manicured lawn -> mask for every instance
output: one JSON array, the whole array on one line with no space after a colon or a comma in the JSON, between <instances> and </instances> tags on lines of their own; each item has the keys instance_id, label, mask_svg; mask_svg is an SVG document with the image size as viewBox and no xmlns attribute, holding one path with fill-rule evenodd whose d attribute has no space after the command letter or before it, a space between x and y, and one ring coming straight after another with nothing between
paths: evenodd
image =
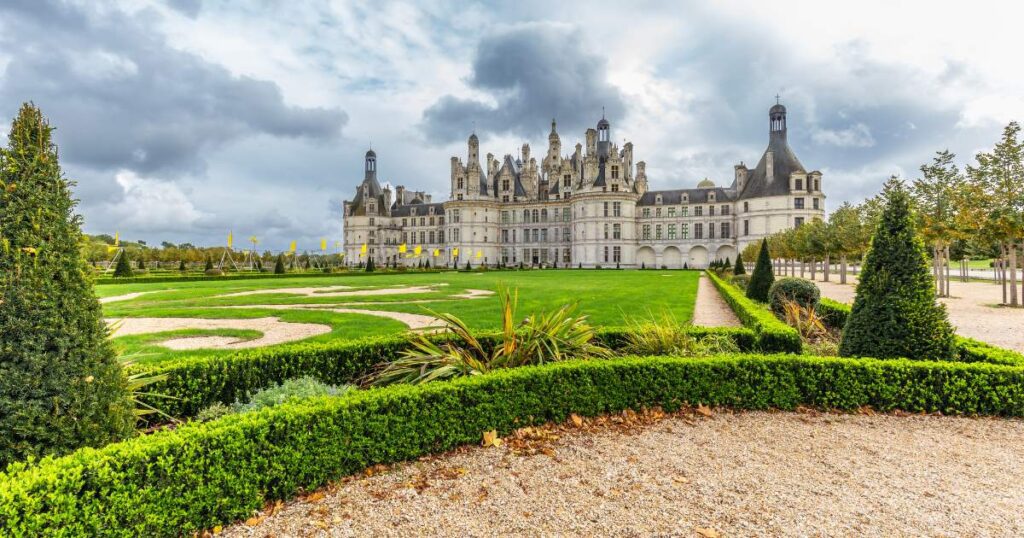
<instances>
[{"instance_id":1,"label":"manicured lawn","mask_svg":"<svg viewBox=\"0 0 1024 538\"><path fill-rule=\"evenodd\" d=\"M504 286L519 290L518 318L539 310L556 308L567 303L575 303L593 324L601 326L622 326L626 318L660 316L666 312L682 322L692 319L699 271L535 270L458 273L418 273L340 276L333 275L320 278L271 279L152 283L139 282L97 286L97 296L109 297L138 292L147 292L135 299L106 303L103 309L107 317L253 318L277 317L290 322L320 323L331 326L331 333L303 340L309 342L357 338L403 332L407 326L396 320L368 315L327 311L270 308L277 305L305 305L428 314L428 310L455 314L475 329L495 329L499 327L500 315L497 296L469 299L454 297L470 290L494 291ZM156 344L169 336L164 334L160 336L142 335L121 337L115 340L126 353L144 353L138 363L157 363L171 357L198 356L229 352L222 350L171 351ZM430 287L421 293L336 297L316 292L313 296L277 293L222 297L232 293L287 288L317 288L350 285L355 290L409 287Z\"/></svg>"}]
</instances>

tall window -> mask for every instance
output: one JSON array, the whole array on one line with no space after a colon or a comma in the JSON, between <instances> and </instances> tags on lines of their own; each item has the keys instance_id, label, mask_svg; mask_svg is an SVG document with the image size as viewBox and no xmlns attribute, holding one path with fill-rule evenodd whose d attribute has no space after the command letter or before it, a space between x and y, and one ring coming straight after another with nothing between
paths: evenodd
<instances>
[{"instance_id":1,"label":"tall window","mask_svg":"<svg viewBox=\"0 0 1024 538\"><path fill-rule=\"evenodd\" d=\"M608 217L609 215L609 203L604 201L603 206L603 216Z\"/></svg>"},{"instance_id":2,"label":"tall window","mask_svg":"<svg viewBox=\"0 0 1024 538\"><path fill-rule=\"evenodd\" d=\"M604 239L608 239L609 237L609 226L606 222L603 226L604 234Z\"/></svg>"},{"instance_id":3,"label":"tall window","mask_svg":"<svg viewBox=\"0 0 1024 538\"><path fill-rule=\"evenodd\" d=\"M533 229L532 232L532 240L534 243L539 242L539 229Z\"/></svg>"},{"instance_id":4,"label":"tall window","mask_svg":"<svg viewBox=\"0 0 1024 538\"><path fill-rule=\"evenodd\" d=\"M618 263L621 261L621 247L617 246L616 246L614 247L613 248L613 262Z\"/></svg>"},{"instance_id":5,"label":"tall window","mask_svg":"<svg viewBox=\"0 0 1024 538\"><path fill-rule=\"evenodd\" d=\"M650 240L651 236L651 225L645 223L642 227L642 239L646 240Z\"/></svg>"},{"instance_id":6,"label":"tall window","mask_svg":"<svg viewBox=\"0 0 1024 538\"><path fill-rule=\"evenodd\" d=\"M532 210L532 222L535 223L539 222L539 212L537 209L533 209L535 210Z\"/></svg>"},{"instance_id":7,"label":"tall window","mask_svg":"<svg viewBox=\"0 0 1024 538\"><path fill-rule=\"evenodd\" d=\"M804 209L804 198L802 197L796 197L798 198L794 198L794 208L797 209Z\"/></svg>"},{"instance_id":8,"label":"tall window","mask_svg":"<svg viewBox=\"0 0 1024 538\"><path fill-rule=\"evenodd\" d=\"M451 218L453 223L459 223L460 221L460 210L457 209L452 211L452 215Z\"/></svg>"},{"instance_id":9,"label":"tall window","mask_svg":"<svg viewBox=\"0 0 1024 538\"><path fill-rule=\"evenodd\" d=\"M721 208L721 214L724 215L729 215L730 213L730 206L728 205L722 205Z\"/></svg>"},{"instance_id":10,"label":"tall window","mask_svg":"<svg viewBox=\"0 0 1024 538\"><path fill-rule=\"evenodd\" d=\"M698 216L698 217L703 215L703 206L698 205L694 207L694 216Z\"/></svg>"},{"instance_id":11,"label":"tall window","mask_svg":"<svg viewBox=\"0 0 1024 538\"><path fill-rule=\"evenodd\" d=\"M619 167L617 166L612 166L611 169L611 175L612 179L618 179L619 177Z\"/></svg>"},{"instance_id":12,"label":"tall window","mask_svg":"<svg viewBox=\"0 0 1024 538\"><path fill-rule=\"evenodd\" d=\"M429 234L429 243L432 244L435 242L435 233L434 231L430 231Z\"/></svg>"},{"instance_id":13,"label":"tall window","mask_svg":"<svg viewBox=\"0 0 1024 538\"><path fill-rule=\"evenodd\" d=\"M814 198L813 197L812 202L813 209L818 210L820 207L819 200L818 198Z\"/></svg>"},{"instance_id":14,"label":"tall window","mask_svg":"<svg viewBox=\"0 0 1024 538\"><path fill-rule=\"evenodd\" d=\"M801 179L795 179L795 190L803 190L803 180Z\"/></svg>"},{"instance_id":15,"label":"tall window","mask_svg":"<svg viewBox=\"0 0 1024 538\"><path fill-rule=\"evenodd\" d=\"M715 214L715 206L712 205L708 207L709 211L709 216L714 216Z\"/></svg>"},{"instance_id":16,"label":"tall window","mask_svg":"<svg viewBox=\"0 0 1024 538\"><path fill-rule=\"evenodd\" d=\"M668 210L668 217L670 217L671 218L676 216L676 208L674 207L669 207Z\"/></svg>"},{"instance_id":17,"label":"tall window","mask_svg":"<svg viewBox=\"0 0 1024 538\"><path fill-rule=\"evenodd\" d=\"M609 247L605 246L603 249L604 258L604 262L608 262L609 260Z\"/></svg>"},{"instance_id":18,"label":"tall window","mask_svg":"<svg viewBox=\"0 0 1024 538\"><path fill-rule=\"evenodd\" d=\"M563 187L567 188L571 187L571 175L567 174L563 176Z\"/></svg>"},{"instance_id":19,"label":"tall window","mask_svg":"<svg viewBox=\"0 0 1024 538\"><path fill-rule=\"evenodd\" d=\"M804 224L804 218L802 217L796 217L794 221L794 228L798 228Z\"/></svg>"},{"instance_id":20,"label":"tall window","mask_svg":"<svg viewBox=\"0 0 1024 538\"><path fill-rule=\"evenodd\" d=\"M502 190L505 191L509 191L510 189L510 181L507 179L503 179L502 182Z\"/></svg>"},{"instance_id":21,"label":"tall window","mask_svg":"<svg viewBox=\"0 0 1024 538\"><path fill-rule=\"evenodd\" d=\"M507 211L502 211L501 214L501 221L504 225L505 224L509 223L509 212Z\"/></svg>"},{"instance_id":22,"label":"tall window","mask_svg":"<svg viewBox=\"0 0 1024 538\"><path fill-rule=\"evenodd\" d=\"M617 217L621 216L621 202L613 202L613 216Z\"/></svg>"},{"instance_id":23,"label":"tall window","mask_svg":"<svg viewBox=\"0 0 1024 538\"><path fill-rule=\"evenodd\" d=\"M547 242L548 240L548 230L545 228L540 230L541 234L541 242Z\"/></svg>"},{"instance_id":24,"label":"tall window","mask_svg":"<svg viewBox=\"0 0 1024 538\"><path fill-rule=\"evenodd\" d=\"M501 235L503 244L504 243L508 243L509 241L509 230L505 229L506 230L502 230L502 234Z\"/></svg>"},{"instance_id":25,"label":"tall window","mask_svg":"<svg viewBox=\"0 0 1024 538\"><path fill-rule=\"evenodd\" d=\"M613 224L613 239L621 239L621 225L622 224L617 223Z\"/></svg>"},{"instance_id":26,"label":"tall window","mask_svg":"<svg viewBox=\"0 0 1024 538\"><path fill-rule=\"evenodd\" d=\"M749 235L750 233L750 225L749 227L750 221L748 220L744 220L743 223L744 230L743 233L745 235Z\"/></svg>"},{"instance_id":27,"label":"tall window","mask_svg":"<svg viewBox=\"0 0 1024 538\"><path fill-rule=\"evenodd\" d=\"M676 224L672 223L673 224L668 224L668 238L669 240L673 240L677 238L676 229Z\"/></svg>"},{"instance_id":28,"label":"tall window","mask_svg":"<svg viewBox=\"0 0 1024 538\"><path fill-rule=\"evenodd\" d=\"M662 238L662 225L659 224L655 226L655 239L657 240L661 240Z\"/></svg>"},{"instance_id":29,"label":"tall window","mask_svg":"<svg viewBox=\"0 0 1024 538\"><path fill-rule=\"evenodd\" d=\"M565 227L564 229L563 227L562 240L565 242L569 242L571 238L570 237L570 229L569 227Z\"/></svg>"},{"instance_id":30,"label":"tall window","mask_svg":"<svg viewBox=\"0 0 1024 538\"><path fill-rule=\"evenodd\" d=\"M702 223L695 223L694 226L694 238L697 239L702 239L703 237L703 227Z\"/></svg>"},{"instance_id":31,"label":"tall window","mask_svg":"<svg viewBox=\"0 0 1024 538\"><path fill-rule=\"evenodd\" d=\"M562 218L563 222L570 222L571 218L571 214L569 206L562 209Z\"/></svg>"},{"instance_id":32,"label":"tall window","mask_svg":"<svg viewBox=\"0 0 1024 538\"><path fill-rule=\"evenodd\" d=\"M642 215L643 217L648 218L650 217L650 208L646 207L642 209Z\"/></svg>"},{"instance_id":33,"label":"tall window","mask_svg":"<svg viewBox=\"0 0 1024 538\"><path fill-rule=\"evenodd\" d=\"M541 210L541 222L547 222L548 218L548 212L546 208Z\"/></svg>"},{"instance_id":34,"label":"tall window","mask_svg":"<svg viewBox=\"0 0 1024 538\"><path fill-rule=\"evenodd\" d=\"M745 201L743 205L743 211L745 212L749 212L749 203Z\"/></svg>"},{"instance_id":35,"label":"tall window","mask_svg":"<svg viewBox=\"0 0 1024 538\"><path fill-rule=\"evenodd\" d=\"M721 238L726 239L730 238L730 223L726 222L720 223L721 234Z\"/></svg>"},{"instance_id":36,"label":"tall window","mask_svg":"<svg viewBox=\"0 0 1024 538\"><path fill-rule=\"evenodd\" d=\"M457 189L463 189L464 187L464 180L461 178L460 177L457 181Z\"/></svg>"},{"instance_id":37,"label":"tall window","mask_svg":"<svg viewBox=\"0 0 1024 538\"><path fill-rule=\"evenodd\" d=\"M687 239L689 235L689 225L688 223L684 223L680 225L681 234L681 238L683 239Z\"/></svg>"},{"instance_id":38,"label":"tall window","mask_svg":"<svg viewBox=\"0 0 1024 538\"><path fill-rule=\"evenodd\" d=\"M681 208L681 216L686 217L689 215L689 208L688 206L684 206L682 207Z\"/></svg>"}]
</instances>

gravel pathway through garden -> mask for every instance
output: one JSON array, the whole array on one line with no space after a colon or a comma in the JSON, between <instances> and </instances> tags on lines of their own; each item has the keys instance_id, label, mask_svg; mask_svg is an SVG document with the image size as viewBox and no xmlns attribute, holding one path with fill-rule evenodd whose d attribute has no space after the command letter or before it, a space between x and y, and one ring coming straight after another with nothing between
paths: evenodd
<instances>
[{"instance_id":1,"label":"gravel pathway through garden","mask_svg":"<svg viewBox=\"0 0 1024 538\"><path fill-rule=\"evenodd\" d=\"M732 310L724 300L717 289L707 276L702 273L699 279L697 295L692 324L697 326L718 327L740 327L741 323Z\"/></svg>"},{"instance_id":2,"label":"gravel pathway through garden","mask_svg":"<svg viewBox=\"0 0 1024 538\"><path fill-rule=\"evenodd\" d=\"M224 530L228 537L355 536L653 536L1024 536L1024 421L943 417L770 412L733 413L704 408L701 413L679 414L658 420L607 418L519 432L497 447L464 447L451 453L363 473L301 499L275 507Z\"/></svg>"}]
</instances>

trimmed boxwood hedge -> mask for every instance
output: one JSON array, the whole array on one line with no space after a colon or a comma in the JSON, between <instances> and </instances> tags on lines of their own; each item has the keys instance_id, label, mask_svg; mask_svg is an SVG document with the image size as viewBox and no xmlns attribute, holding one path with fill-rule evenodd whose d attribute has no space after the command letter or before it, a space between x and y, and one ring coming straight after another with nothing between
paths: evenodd
<instances>
[{"instance_id":1,"label":"trimmed boxwood hedge","mask_svg":"<svg viewBox=\"0 0 1024 538\"><path fill-rule=\"evenodd\" d=\"M0 476L0 535L174 536L248 517L268 500L284 499L370 465L400 461L479 441L482 432L495 429L503 435L518 427L566 419L571 412L586 416L656 406L672 411L686 403L730 406L743 409L794 408L801 405L845 409L871 406L878 410L1024 416L1024 367L919 361L832 358L786 355L761 356L737 355L702 358L648 357L554 363L417 386L400 385L337 397L321 397L203 423L196 423L96 449L84 449L63 458L47 458L36 464L16 464Z\"/></svg>"},{"instance_id":2,"label":"trimmed boxwood hedge","mask_svg":"<svg viewBox=\"0 0 1024 538\"><path fill-rule=\"evenodd\" d=\"M965 362L986 362L994 364L1019 365L1024 367L1024 355L1014 351L1001 348L969 338L956 336L956 347L958 360ZM817 308L817 312L826 326L835 329L842 329L852 309L849 305L827 298L821 298Z\"/></svg>"},{"instance_id":3,"label":"trimmed boxwood hedge","mask_svg":"<svg viewBox=\"0 0 1024 538\"><path fill-rule=\"evenodd\" d=\"M744 326L754 331L758 348L765 352L777 352L802 353L802 341L798 332L777 318L766 306L748 298L742 290L722 279L710 271L704 272L719 291L726 302L732 309Z\"/></svg>"},{"instance_id":4,"label":"trimmed boxwood hedge","mask_svg":"<svg viewBox=\"0 0 1024 538\"><path fill-rule=\"evenodd\" d=\"M240 351L234 354L209 357L188 357L165 363L156 368L137 367L155 374L167 374L167 379L147 387L147 392L169 396L174 399L159 398L151 403L172 416L187 419L215 402L230 404L254 392L284 380L309 375L326 383L338 385L350 383L368 372L376 364L394 358L410 346L406 336L374 337L352 341L296 344ZM693 326L686 330L698 339L710 334L725 335L733 339L740 351L754 351L756 342L753 331L745 328L714 328ZM621 350L626 343L627 328L601 328L597 330L597 339L612 350ZM483 333L476 336L485 347L497 342L498 333ZM437 335L431 338L442 340L448 336Z\"/></svg>"}]
</instances>

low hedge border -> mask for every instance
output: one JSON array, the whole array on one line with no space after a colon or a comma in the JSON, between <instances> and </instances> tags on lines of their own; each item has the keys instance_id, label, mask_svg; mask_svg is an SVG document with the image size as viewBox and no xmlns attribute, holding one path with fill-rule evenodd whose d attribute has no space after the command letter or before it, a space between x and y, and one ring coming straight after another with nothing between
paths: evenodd
<instances>
[{"instance_id":1,"label":"low hedge border","mask_svg":"<svg viewBox=\"0 0 1024 538\"><path fill-rule=\"evenodd\" d=\"M411 270L406 272L381 270L374 272L366 272L361 269L351 269L329 273L319 272L287 273L283 274L265 273L241 274L227 274L216 276L203 275L191 276L117 277L119 278L100 276L96 277L94 283L98 285L117 284L159 283L216 281L235 280L266 279L299 278L332 277L374 276L384 274L406 274L452 272L456 269L447 269Z\"/></svg>"},{"instance_id":2,"label":"low hedge border","mask_svg":"<svg viewBox=\"0 0 1024 538\"><path fill-rule=\"evenodd\" d=\"M717 275L710 271L704 272L719 291L723 298L744 325L754 331L758 347L762 351L770 353L776 352L795 353L802 353L802 341L798 332L794 329L778 319L767 307L748 298L743 291L727 282Z\"/></svg>"},{"instance_id":3,"label":"low hedge border","mask_svg":"<svg viewBox=\"0 0 1024 538\"><path fill-rule=\"evenodd\" d=\"M247 398L249 394L284 380L309 375L329 384L339 385L350 383L369 372L375 364L395 358L410 346L406 334L337 342L297 344L241 351L228 355L197 358L184 358L153 368L137 367L136 370L167 375L167 379L146 387L147 392L172 397L153 399L152 403L169 415L179 418L193 417L201 410L216 402L228 404ZM691 327L687 329L696 339L715 334L731 337L741 351L755 350L755 334L746 328L723 328ZM612 350L622 350L626 343L627 328L598 328L597 339ZM494 345L499 333L488 332L476 335L484 346ZM451 336L437 335L432 338L440 341Z\"/></svg>"},{"instance_id":4,"label":"low hedge border","mask_svg":"<svg viewBox=\"0 0 1024 538\"><path fill-rule=\"evenodd\" d=\"M1013 365L1024 366L1024 355L1014 351L1001 348L969 338L957 336L958 361L967 362L985 362L995 364ZM826 327L842 330L851 311L851 306L828 298L822 298L816 310Z\"/></svg>"},{"instance_id":5,"label":"low hedge border","mask_svg":"<svg viewBox=\"0 0 1024 538\"><path fill-rule=\"evenodd\" d=\"M747 409L794 408L800 405L844 409L871 406L882 411L940 412L954 414L1024 415L1024 367L900 360L848 359L786 355L738 356L699 358L650 357L566 362L514 369L447 382L369 390L342 397L321 397L204 423L196 423L96 449L84 449L63 458L47 458L36 464L16 464L0 475L0 534L15 537L50 535L85 536L178 536L249 517L269 500L284 499L374 464L395 462L479 441L482 432L495 429L503 435L518 427L566 419L571 412L586 416L659 405L670 412L689 402Z\"/></svg>"}]
</instances>

